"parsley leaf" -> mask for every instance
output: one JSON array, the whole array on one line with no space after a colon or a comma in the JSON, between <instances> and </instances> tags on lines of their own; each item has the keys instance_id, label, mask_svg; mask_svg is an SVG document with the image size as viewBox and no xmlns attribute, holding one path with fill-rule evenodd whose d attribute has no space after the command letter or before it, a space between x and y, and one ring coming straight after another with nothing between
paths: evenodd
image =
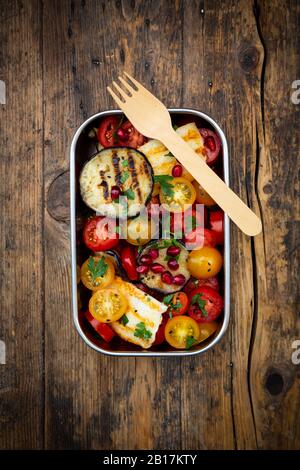
<instances>
[{"instance_id":1,"label":"parsley leaf","mask_svg":"<svg viewBox=\"0 0 300 470\"><path fill-rule=\"evenodd\" d=\"M152 248L161 249L167 248L170 246L176 246L180 248L182 248L182 245L175 239L163 239L158 242L152 244L151 246ZM172 258L174 258L173 256Z\"/></svg>"},{"instance_id":2,"label":"parsley leaf","mask_svg":"<svg viewBox=\"0 0 300 470\"><path fill-rule=\"evenodd\" d=\"M171 303L173 296L173 294L170 294L168 295L163 298L163 302L165 305L169 305Z\"/></svg>"},{"instance_id":3,"label":"parsley leaf","mask_svg":"<svg viewBox=\"0 0 300 470\"><path fill-rule=\"evenodd\" d=\"M174 195L174 185L170 183L173 181L173 177L169 175L155 175L154 178L154 182L160 184L164 196L171 197Z\"/></svg>"},{"instance_id":4,"label":"parsley leaf","mask_svg":"<svg viewBox=\"0 0 300 470\"><path fill-rule=\"evenodd\" d=\"M141 338L146 340L151 338L152 334L153 333L149 330L147 330L144 322L140 322L136 324L136 328L134 334L134 336Z\"/></svg>"},{"instance_id":5,"label":"parsley leaf","mask_svg":"<svg viewBox=\"0 0 300 470\"><path fill-rule=\"evenodd\" d=\"M126 325L129 321L128 317L127 317L125 313L121 318L120 320L123 325L126 326Z\"/></svg>"},{"instance_id":6,"label":"parsley leaf","mask_svg":"<svg viewBox=\"0 0 300 470\"><path fill-rule=\"evenodd\" d=\"M123 160L122 163L123 168L124 167L128 167L129 163L128 164L128 160Z\"/></svg>"},{"instance_id":7,"label":"parsley leaf","mask_svg":"<svg viewBox=\"0 0 300 470\"><path fill-rule=\"evenodd\" d=\"M123 185L126 182L130 175L128 171L124 171L121 176L120 180Z\"/></svg>"},{"instance_id":8,"label":"parsley leaf","mask_svg":"<svg viewBox=\"0 0 300 470\"><path fill-rule=\"evenodd\" d=\"M208 317L206 316L208 315L205 309L206 301L202 299L201 298L202 294L201 293L193 296L192 299L191 304L193 305L197 305L201 312L204 317Z\"/></svg>"},{"instance_id":9,"label":"parsley leaf","mask_svg":"<svg viewBox=\"0 0 300 470\"><path fill-rule=\"evenodd\" d=\"M168 156L174 157L174 155L170 152L169 152L165 155Z\"/></svg>"},{"instance_id":10,"label":"parsley leaf","mask_svg":"<svg viewBox=\"0 0 300 470\"><path fill-rule=\"evenodd\" d=\"M135 195L134 191L130 188L128 190L124 191L124 195L130 200L134 200L135 199Z\"/></svg>"},{"instance_id":11,"label":"parsley leaf","mask_svg":"<svg viewBox=\"0 0 300 470\"><path fill-rule=\"evenodd\" d=\"M106 273L108 268L108 264L105 262L105 258L103 255L100 260L95 262L95 259L92 257L89 258L88 265L87 264L88 269L91 274L93 281L94 281L99 277L103 277Z\"/></svg>"},{"instance_id":12,"label":"parsley leaf","mask_svg":"<svg viewBox=\"0 0 300 470\"><path fill-rule=\"evenodd\" d=\"M186 343L186 348L187 350L191 348L196 342L197 344L197 341L193 338L195 337L190 336L188 338L187 336Z\"/></svg>"}]
</instances>

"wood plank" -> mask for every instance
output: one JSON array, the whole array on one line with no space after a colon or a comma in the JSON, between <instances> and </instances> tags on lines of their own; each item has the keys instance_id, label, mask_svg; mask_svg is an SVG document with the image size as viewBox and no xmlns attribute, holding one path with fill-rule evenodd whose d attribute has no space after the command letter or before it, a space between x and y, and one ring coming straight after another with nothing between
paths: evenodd
<instances>
[{"instance_id":1,"label":"wood plank","mask_svg":"<svg viewBox=\"0 0 300 470\"><path fill-rule=\"evenodd\" d=\"M114 106L104 88L123 68L134 74L156 91L156 80L159 80L159 88L168 105L176 106L180 95L181 69L177 66L181 56L181 44L180 3L152 2L107 2L103 3L87 2L54 1L44 3L44 60L45 88L47 95L45 110L45 198L49 194L47 205L51 212L45 212L46 278L45 293L46 315L46 448L180 448L180 360L164 360L137 358L111 358L100 355L88 349L75 333L71 320L69 267L70 263L67 222L59 202L63 185L56 180L55 187L59 189L47 192L56 178L63 178L68 166L67 150L75 127L90 114ZM161 51L170 56L173 60L161 60ZM169 76L174 78L174 86L169 86Z\"/></svg>"},{"instance_id":2,"label":"wood plank","mask_svg":"<svg viewBox=\"0 0 300 470\"><path fill-rule=\"evenodd\" d=\"M42 74L39 42L40 26L40 7L38 1L33 0L25 3L14 1L0 1L0 78L6 83L6 105L0 105L0 166L1 180L0 193L1 209L0 234L0 277L1 281L0 320L0 339L6 342L6 365L0 365L0 448L41 448L43 444L43 416L44 410L43 359L43 210L42 178L43 164L42 135Z\"/></svg>"},{"instance_id":3,"label":"wood plank","mask_svg":"<svg viewBox=\"0 0 300 470\"><path fill-rule=\"evenodd\" d=\"M247 188L245 182L245 173L250 179L255 173L255 165L251 163L251 150L255 144L256 140L253 130L253 94L251 82L245 78L248 71L243 70L240 63L251 48L255 48L259 57L261 50L251 3L246 1L217 1L205 4L194 1L184 11L184 91L183 98L185 106L194 107L210 114L223 128L228 139L230 164L230 178L232 187L247 203ZM251 397L248 382L248 357L251 339L254 302L252 261L250 240L232 225L231 258L231 317L230 328L221 342L212 352L208 352L204 358L191 360L192 366L183 368L183 448L227 448L248 449L256 448L255 430L251 407ZM190 420L194 405L200 401L201 415L196 423ZM261 77L257 76L258 84Z\"/></svg>"},{"instance_id":4,"label":"wood plank","mask_svg":"<svg viewBox=\"0 0 300 470\"><path fill-rule=\"evenodd\" d=\"M257 432L258 446L265 449L298 449L300 444L299 375L299 365L292 364L292 342L300 338L300 326L297 300L299 255L297 250L300 214L299 209L299 179L297 179L297 165L299 169L299 131L297 132L299 120L299 106L291 101L292 83L299 75L299 33L298 29L300 9L299 2L286 0L282 2L276 1L272 2L272 11L277 13L270 15L270 2L261 0L258 4L257 17L261 36L266 52L266 58L264 70L264 85L261 91L261 110L257 114L258 154L257 195L264 221L264 236L255 239L255 253L257 277L257 303L255 336L251 364L251 384Z\"/></svg>"}]
</instances>

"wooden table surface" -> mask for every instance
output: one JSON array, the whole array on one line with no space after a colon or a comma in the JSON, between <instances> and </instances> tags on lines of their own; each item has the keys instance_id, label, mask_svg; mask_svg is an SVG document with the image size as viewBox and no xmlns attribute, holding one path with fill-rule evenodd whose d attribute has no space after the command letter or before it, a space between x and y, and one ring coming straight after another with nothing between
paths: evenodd
<instances>
[{"instance_id":1,"label":"wooden table surface","mask_svg":"<svg viewBox=\"0 0 300 470\"><path fill-rule=\"evenodd\" d=\"M6 345L6 364L0 365L0 448L67 449L295 449L300 447L299 366L292 359L294 341L300 338L296 298L297 290L297 236L299 232L299 204L297 200L297 178L299 138L299 104L293 103L293 81L299 79L299 2L292 0L131 1L55 0L0 0L0 79L6 83L6 104L0 104L1 303L0 338ZM86 347L72 325L69 232L69 145L77 126L93 113L115 107L105 87L123 68L142 81L170 107L190 107L209 113L224 129L229 142L231 186L263 219L263 234L251 240L232 226L231 319L229 329L220 343L203 356L186 358L117 358L103 356Z\"/></svg>"}]
</instances>

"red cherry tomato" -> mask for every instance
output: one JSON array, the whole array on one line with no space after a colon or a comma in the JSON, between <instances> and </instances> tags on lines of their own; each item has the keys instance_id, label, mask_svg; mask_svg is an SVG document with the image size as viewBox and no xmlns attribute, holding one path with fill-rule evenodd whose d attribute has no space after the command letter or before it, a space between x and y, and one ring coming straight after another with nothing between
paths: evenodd
<instances>
[{"instance_id":1,"label":"red cherry tomato","mask_svg":"<svg viewBox=\"0 0 300 470\"><path fill-rule=\"evenodd\" d=\"M190 304L188 310L188 315L198 322L203 323L210 322L216 319L221 313L224 304L223 299L219 293L210 287L206 286L201 286L190 292L189 297Z\"/></svg>"},{"instance_id":2,"label":"red cherry tomato","mask_svg":"<svg viewBox=\"0 0 300 470\"><path fill-rule=\"evenodd\" d=\"M161 323L157 331L153 345L159 345L165 342L165 327L167 322L169 318L168 315L164 315Z\"/></svg>"},{"instance_id":3,"label":"red cherry tomato","mask_svg":"<svg viewBox=\"0 0 300 470\"><path fill-rule=\"evenodd\" d=\"M119 141L118 145L131 147L136 148L137 148L145 143L146 139L142 134L138 132L136 128L128 121L127 121L122 124L121 129L124 134L124 139L123 141L120 137L120 143Z\"/></svg>"},{"instance_id":4,"label":"red cherry tomato","mask_svg":"<svg viewBox=\"0 0 300 470\"><path fill-rule=\"evenodd\" d=\"M98 321L98 320L93 317L89 311L85 312L85 316L88 321L94 329L106 342L110 342L113 338L115 335L114 331L106 324Z\"/></svg>"},{"instance_id":5,"label":"red cherry tomato","mask_svg":"<svg viewBox=\"0 0 300 470\"><path fill-rule=\"evenodd\" d=\"M208 165L213 165L216 161L218 157L220 151L221 145L221 141L218 135L209 129L201 128L199 130L201 134L204 139L204 143L207 159L206 161Z\"/></svg>"},{"instance_id":6,"label":"red cherry tomato","mask_svg":"<svg viewBox=\"0 0 300 470\"><path fill-rule=\"evenodd\" d=\"M210 222L210 227L213 232L214 232L216 239L216 244L220 245L224 244L224 214L222 210L218 210L216 211L211 211L209 220Z\"/></svg>"},{"instance_id":7,"label":"red cherry tomato","mask_svg":"<svg viewBox=\"0 0 300 470\"><path fill-rule=\"evenodd\" d=\"M178 292L173 295L173 296L168 308L167 313L168 313L170 318L173 316L181 315L185 314L188 308L189 301L188 300L188 296L183 292Z\"/></svg>"},{"instance_id":8,"label":"red cherry tomato","mask_svg":"<svg viewBox=\"0 0 300 470\"><path fill-rule=\"evenodd\" d=\"M185 235L184 240L188 245L187 249L199 249L203 247L204 246L208 246L215 247L216 243L216 238L217 238L214 232L208 229L206 229L202 227L196 227L198 228L194 229L189 233Z\"/></svg>"},{"instance_id":9,"label":"red cherry tomato","mask_svg":"<svg viewBox=\"0 0 300 470\"><path fill-rule=\"evenodd\" d=\"M95 216L87 220L83 230L83 240L86 246L91 250L96 252L99 251L109 250L117 245L119 240L119 235L116 233L111 234L108 229L108 223L101 222L105 217Z\"/></svg>"},{"instance_id":10,"label":"red cherry tomato","mask_svg":"<svg viewBox=\"0 0 300 470\"><path fill-rule=\"evenodd\" d=\"M118 145L118 139L116 133L117 130L120 122L120 118L116 116L108 116L103 119L100 123L98 130L97 135L98 140L103 147L109 147Z\"/></svg>"},{"instance_id":11,"label":"red cherry tomato","mask_svg":"<svg viewBox=\"0 0 300 470\"><path fill-rule=\"evenodd\" d=\"M126 246L122 249L121 254L121 263L127 274L129 279L134 281L139 279L138 278L138 274L136 270L136 256L134 248L130 246Z\"/></svg>"},{"instance_id":12,"label":"red cherry tomato","mask_svg":"<svg viewBox=\"0 0 300 470\"><path fill-rule=\"evenodd\" d=\"M202 286L206 286L210 287L219 292L220 288L220 284L217 276L216 276L206 279L199 279L191 278L186 285L185 285L183 290L188 296L189 297L191 292L197 288Z\"/></svg>"}]
</instances>

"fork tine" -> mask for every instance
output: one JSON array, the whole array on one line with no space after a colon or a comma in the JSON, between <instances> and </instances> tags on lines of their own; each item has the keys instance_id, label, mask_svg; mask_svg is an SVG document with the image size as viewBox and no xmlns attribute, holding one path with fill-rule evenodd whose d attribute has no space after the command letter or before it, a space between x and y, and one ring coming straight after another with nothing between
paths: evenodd
<instances>
[{"instance_id":1,"label":"fork tine","mask_svg":"<svg viewBox=\"0 0 300 470\"><path fill-rule=\"evenodd\" d=\"M113 81L112 83L116 89L120 94L124 100L125 101L127 100L125 99L129 97L124 91L118 84L117 82Z\"/></svg>"},{"instance_id":2,"label":"fork tine","mask_svg":"<svg viewBox=\"0 0 300 470\"><path fill-rule=\"evenodd\" d=\"M124 108L124 104L113 91L108 85L107 88L108 91L115 101L119 106L122 110Z\"/></svg>"},{"instance_id":3,"label":"fork tine","mask_svg":"<svg viewBox=\"0 0 300 470\"><path fill-rule=\"evenodd\" d=\"M137 91L125 80L124 79L123 77L119 76L118 78L122 84L123 84L127 91L131 93L131 94Z\"/></svg>"},{"instance_id":4,"label":"fork tine","mask_svg":"<svg viewBox=\"0 0 300 470\"><path fill-rule=\"evenodd\" d=\"M130 79L132 83L134 83L137 88L141 87L144 88L143 86L130 75L126 72L124 70L123 74L124 72L124 75Z\"/></svg>"}]
</instances>

